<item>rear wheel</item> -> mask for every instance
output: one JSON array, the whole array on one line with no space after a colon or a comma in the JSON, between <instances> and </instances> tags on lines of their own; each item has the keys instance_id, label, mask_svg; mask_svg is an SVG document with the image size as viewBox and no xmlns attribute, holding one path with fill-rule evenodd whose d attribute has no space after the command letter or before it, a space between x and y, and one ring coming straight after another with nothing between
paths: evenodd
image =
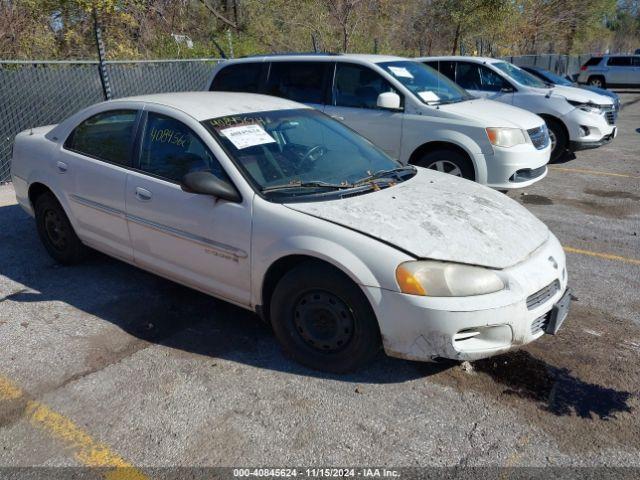
<instances>
[{"instance_id":1,"label":"rear wheel","mask_svg":"<svg viewBox=\"0 0 640 480\"><path fill-rule=\"evenodd\" d=\"M551 151L550 162L557 162L565 153L568 147L568 136L563 126L559 121L548 118L544 118L549 131L549 135L551 143Z\"/></svg>"},{"instance_id":2,"label":"rear wheel","mask_svg":"<svg viewBox=\"0 0 640 480\"><path fill-rule=\"evenodd\" d=\"M78 263L85 257L88 250L81 242L77 236L63 208L53 194L48 192L39 195L35 201L34 208L37 228L39 236L43 244L50 256L60 263L68 265Z\"/></svg>"},{"instance_id":3,"label":"rear wheel","mask_svg":"<svg viewBox=\"0 0 640 480\"><path fill-rule=\"evenodd\" d=\"M350 279L340 272L328 265L310 261L296 267L284 275L276 287L271 300L270 314L275 334L285 351L300 363L317 370L339 373L352 371L368 363L379 352L381 341L376 317L367 299L359 287Z\"/></svg>"},{"instance_id":4,"label":"rear wheel","mask_svg":"<svg viewBox=\"0 0 640 480\"><path fill-rule=\"evenodd\" d=\"M453 149L439 149L428 153L421 157L416 163L419 166L471 180L475 180L475 175L473 166L467 156Z\"/></svg>"},{"instance_id":5,"label":"rear wheel","mask_svg":"<svg viewBox=\"0 0 640 480\"><path fill-rule=\"evenodd\" d=\"M606 88L606 83L604 77L600 76L590 76L588 80L588 85L599 88Z\"/></svg>"}]
</instances>

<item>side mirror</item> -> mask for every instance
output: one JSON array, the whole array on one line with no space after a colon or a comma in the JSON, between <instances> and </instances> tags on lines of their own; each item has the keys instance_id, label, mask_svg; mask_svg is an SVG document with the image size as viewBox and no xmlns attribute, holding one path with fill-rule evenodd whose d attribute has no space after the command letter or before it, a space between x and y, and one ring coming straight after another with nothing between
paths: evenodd
<instances>
[{"instance_id":1,"label":"side mirror","mask_svg":"<svg viewBox=\"0 0 640 480\"><path fill-rule=\"evenodd\" d=\"M191 193L209 195L231 202L241 202L241 196L234 186L228 182L220 179L211 173L206 171L190 172L184 176L180 187L185 191Z\"/></svg>"},{"instance_id":2,"label":"side mirror","mask_svg":"<svg viewBox=\"0 0 640 480\"><path fill-rule=\"evenodd\" d=\"M401 110L401 98L397 93L393 92L385 92L378 95L377 101L377 107L379 108L393 110Z\"/></svg>"}]
</instances>

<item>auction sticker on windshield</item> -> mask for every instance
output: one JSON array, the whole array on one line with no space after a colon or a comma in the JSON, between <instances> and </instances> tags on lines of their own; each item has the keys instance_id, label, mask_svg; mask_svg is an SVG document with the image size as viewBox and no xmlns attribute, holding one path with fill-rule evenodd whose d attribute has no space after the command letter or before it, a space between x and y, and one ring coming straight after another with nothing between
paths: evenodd
<instances>
[{"instance_id":1,"label":"auction sticker on windshield","mask_svg":"<svg viewBox=\"0 0 640 480\"><path fill-rule=\"evenodd\" d=\"M404 67L388 66L389 70L397 77L402 77L412 79L414 78L412 74Z\"/></svg>"},{"instance_id":2,"label":"auction sticker on windshield","mask_svg":"<svg viewBox=\"0 0 640 480\"><path fill-rule=\"evenodd\" d=\"M229 139L238 150L243 149L262 144L275 143L275 141L259 124L252 124L226 128L221 130L219 133Z\"/></svg>"},{"instance_id":3,"label":"auction sticker on windshield","mask_svg":"<svg viewBox=\"0 0 640 480\"><path fill-rule=\"evenodd\" d=\"M421 98L422 100L427 101L437 101L441 99L438 95L431 91L420 91L422 92L418 92L418 94Z\"/></svg>"}]
</instances>

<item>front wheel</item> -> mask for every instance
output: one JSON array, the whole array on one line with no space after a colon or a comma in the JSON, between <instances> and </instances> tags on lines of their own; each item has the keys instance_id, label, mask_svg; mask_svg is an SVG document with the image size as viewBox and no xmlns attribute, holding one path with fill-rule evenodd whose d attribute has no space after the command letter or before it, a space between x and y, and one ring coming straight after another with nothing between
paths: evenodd
<instances>
[{"instance_id":1,"label":"front wheel","mask_svg":"<svg viewBox=\"0 0 640 480\"><path fill-rule=\"evenodd\" d=\"M568 136L562 124L557 120L546 118L545 121L548 127L551 146L550 162L553 163L561 159L567 150L568 146Z\"/></svg>"},{"instance_id":2,"label":"front wheel","mask_svg":"<svg viewBox=\"0 0 640 480\"><path fill-rule=\"evenodd\" d=\"M344 274L330 266L311 261L303 263L285 274L276 287L271 299L270 316L276 337L286 352L298 362L316 370L338 373L343 373L355 370L371 361L380 349L381 341L376 317L367 299L359 287Z\"/></svg>"},{"instance_id":3,"label":"front wheel","mask_svg":"<svg viewBox=\"0 0 640 480\"><path fill-rule=\"evenodd\" d=\"M416 163L419 166L471 180L475 180L474 168L469 159L463 153L450 149L439 149L428 153L421 157Z\"/></svg>"}]
</instances>

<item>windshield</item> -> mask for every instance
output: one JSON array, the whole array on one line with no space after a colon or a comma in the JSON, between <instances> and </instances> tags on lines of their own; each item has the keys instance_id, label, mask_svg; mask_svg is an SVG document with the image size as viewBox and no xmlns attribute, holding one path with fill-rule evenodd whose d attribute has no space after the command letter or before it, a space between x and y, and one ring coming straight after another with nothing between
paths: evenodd
<instances>
[{"instance_id":1,"label":"windshield","mask_svg":"<svg viewBox=\"0 0 640 480\"><path fill-rule=\"evenodd\" d=\"M572 86L572 82L565 78L550 71L544 70L540 72L542 73L541 74L548 79L548 80L556 85L567 86Z\"/></svg>"},{"instance_id":2,"label":"windshield","mask_svg":"<svg viewBox=\"0 0 640 480\"><path fill-rule=\"evenodd\" d=\"M548 84L531 74L510 63L504 62L497 62L490 64L503 72L516 82L524 86L540 88L546 88Z\"/></svg>"},{"instance_id":3,"label":"windshield","mask_svg":"<svg viewBox=\"0 0 640 480\"><path fill-rule=\"evenodd\" d=\"M424 103L429 104L455 103L473 98L468 92L434 69L428 66L418 62L406 61L395 61L391 62L379 63L379 65L400 82Z\"/></svg>"},{"instance_id":4,"label":"windshield","mask_svg":"<svg viewBox=\"0 0 640 480\"><path fill-rule=\"evenodd\" d=\"M282 200L289 198L337 191L361 186L363 181L388 177L394 183L402 181L408 172L401 175L395 171L402 171L403 167L365 139L342 124L317 111L309 109L293 109L251 113L215 118L202 122L225 149L237 166L253 184L258 191L271 198Z\"/></svg>"}]
</instances>

